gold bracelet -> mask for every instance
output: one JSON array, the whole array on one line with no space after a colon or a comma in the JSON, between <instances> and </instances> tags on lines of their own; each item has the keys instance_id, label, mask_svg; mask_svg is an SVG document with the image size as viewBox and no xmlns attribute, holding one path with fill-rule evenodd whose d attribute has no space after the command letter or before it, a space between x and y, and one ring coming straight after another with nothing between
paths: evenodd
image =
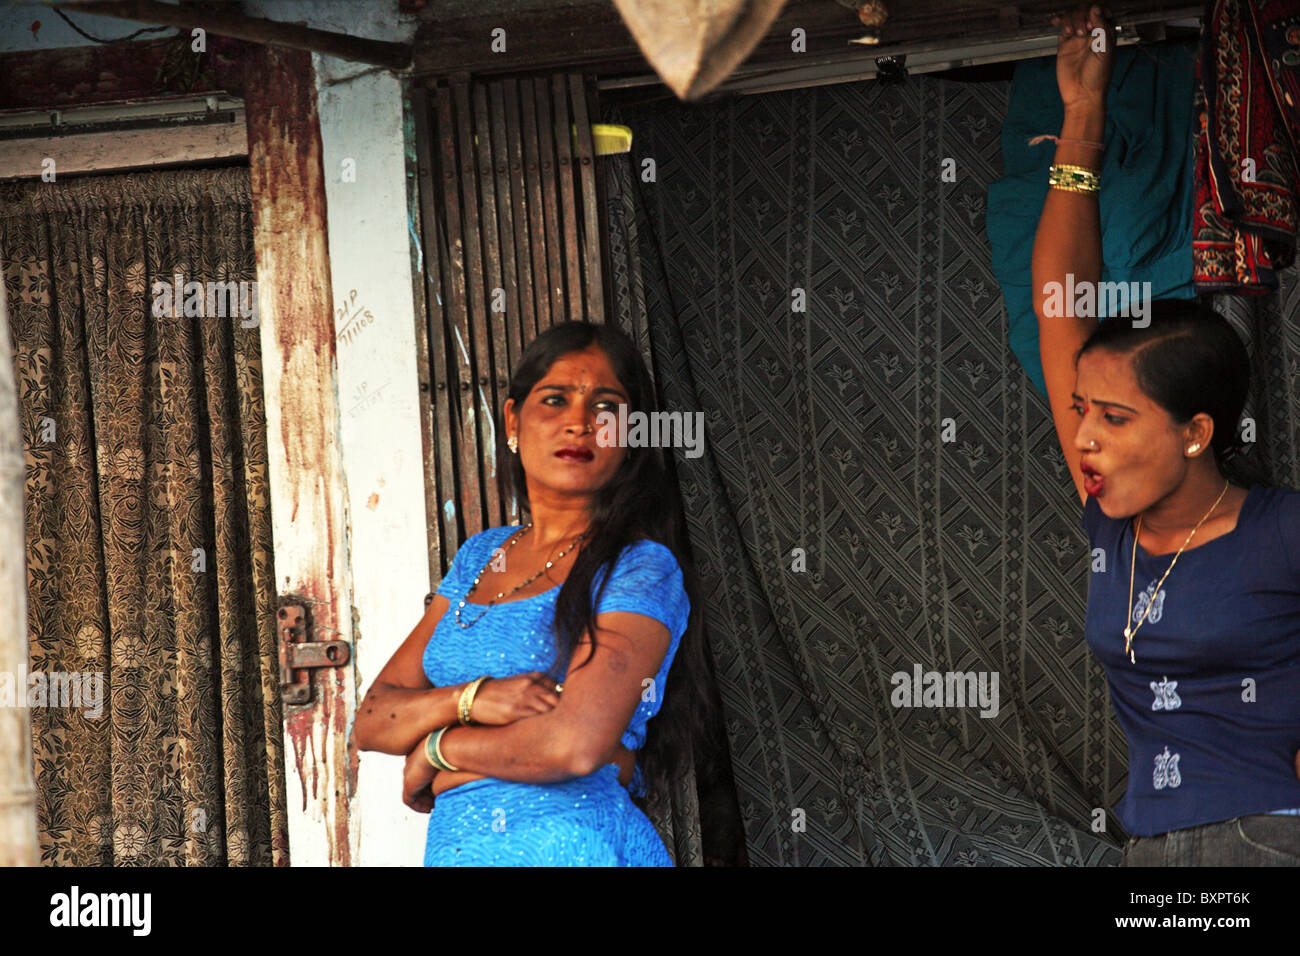
<instances>
[{"instance_id":1,"label":"gold bracelet","mask_svg":"<svg viewBox=\"0 0 1300 956\"><path fill-rule=\"evenodd\" d=\"M433 747L438 762L442 764L442 769L452 772L457 772L459 768L452 765L448 762L441 752L440 745L441 739L448 728L444 727L435 732L433 739Z\"/></svg>"},{"instance_id":2,"label":"gold bracelet","mask_svg":"<svg viewBox=\"0 0 1300 956\"><path fill-rule=\"evenodd\" d=\"M1100 176L1096 171L1074 165L1061 164L1049 166L1049 186L1072 192L1100 192Z\"/></svg>"},{"instance_id":3,"label":"gold bracelet","mask_svg":"<svg viewBox=\"0 0 1300 956\"><path fill-rule=\"evenodd\" d=\"M1071 173L1078 174L1095 178L1099 177L1099 171L1077 165L1069 164L1053 164L1049 169L1049 174L1052 170L1063 173Z\"/></svg>"},{"instance_id":4,"label":"gold bracelet","mask_svg":"<svg viewBox=\"0 0 1300 956\"><path fill-rule=\"evenodd\" d=\"M459 720L461 724L467 726L471 724L471 709L474 698L481 685L490 678L485 675L467 685L460 696L458 707Z\"/></svg>"},{"instance_id":5,"label":"gold bracelet","mask_svg":"<svg viewBox=\"0 0 1300 956\"><path fill-rule=\"evenodd\" d=\"M1067 165L1053 165L1049 170L1049 186L1070 191L1091 192L1100 191L1100 177L1096 172L1082 167Z\"/></svg>"}]
</instances>

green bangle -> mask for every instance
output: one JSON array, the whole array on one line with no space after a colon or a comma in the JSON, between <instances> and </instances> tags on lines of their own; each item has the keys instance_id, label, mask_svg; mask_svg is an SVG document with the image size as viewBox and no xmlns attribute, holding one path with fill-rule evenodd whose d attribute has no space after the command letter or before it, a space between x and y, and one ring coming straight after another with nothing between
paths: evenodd
<instances>
[{"instance_id":1,"label":"green bangle","mask_svg":"<svg viewBox=\"0 0 1300 956\"><path fill-rule=\"evenodd\" d=\"M426 738L425 749L425 756L433 767L440 771L456 772L458 768L452 767L441 754L440 747L441 736L450 728L444 727L433 732Z\"/></svg>"},{"instance_id":2,"label":"green bangle","mask_svg":"<svg viewBox=\"0 0 1300 956\"><path fill-rule=\"evenodd\" d=\"M437 770L441 771L447 769L439 759L434 738L440 731L434 731L426 737L424 752L429 763Z\"/></svg>"}]
</instances>

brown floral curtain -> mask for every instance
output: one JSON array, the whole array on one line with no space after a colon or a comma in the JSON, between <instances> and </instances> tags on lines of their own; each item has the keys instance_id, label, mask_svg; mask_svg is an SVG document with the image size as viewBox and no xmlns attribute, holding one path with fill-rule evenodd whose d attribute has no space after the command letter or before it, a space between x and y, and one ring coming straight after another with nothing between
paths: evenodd
<instances>
[{"instance_id":1,"label":"brown floral curtain","mask_svg":"<svg viewBox=\"0 0 1300 956\"><path fill-rule=\"evenodd\" d=\"M177 314L154 315L155 281L250 282L255 279L252 214L246 166L0 184L0 260L9 303L27 467L26 528L32 722L42 860L47 865L288 865L288 850L274 608L275 603L259 334L254 318Z\"/></svg>"}]
</instances>

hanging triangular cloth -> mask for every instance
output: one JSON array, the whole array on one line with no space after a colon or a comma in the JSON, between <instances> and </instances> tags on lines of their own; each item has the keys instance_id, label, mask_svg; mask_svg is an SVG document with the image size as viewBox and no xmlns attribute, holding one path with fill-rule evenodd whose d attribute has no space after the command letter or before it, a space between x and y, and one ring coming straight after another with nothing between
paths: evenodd
<instances>
[{"instance_id":1,"label":"hanging triangular cloth","mask_svg":"<svg viewBox=\"0 0 1300 956\"><path fill-rule=\"evenodd\" d=\"M614 0L615 5L646 59L669 88L683 101L694 100L716 87L749 55L780 13L785 0Z\"/></svg>"}]
</instances>

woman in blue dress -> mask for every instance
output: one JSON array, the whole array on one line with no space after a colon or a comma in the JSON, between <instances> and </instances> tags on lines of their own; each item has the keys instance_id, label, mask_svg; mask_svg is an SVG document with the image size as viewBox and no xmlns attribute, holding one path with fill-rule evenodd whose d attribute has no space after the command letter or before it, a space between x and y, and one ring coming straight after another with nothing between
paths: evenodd
<instances>
[{"instance_id":1,"label":"woman in blue dress","mask_svg":"<svg viewBox=\"0 0 1300 956\"><path fill-rule=\"evenodd\" d=\"M1296 490L1267 486L1239 456L1238 424L1248 392L1250 359L1232 326L1210 309L1190 301L1146 302L1149 313L1095 321L1093 308L1051 301L1065 288L1097 292L1102 268L1098 187L1114 32L1105 16L1084 8L1063 17L1056 65L1065 118L1035 242L1033 272L1044 375L1057 434L1081 501L1092 554L1085 637L1106 673L1110 697L1129 748L1128 789L1116 811L1129 836L1124 865L1300 865L1300 495Z\"/></svg>"},{"instance_id":2,"label":"woman in blue dress","mask_svg":"<svg viewBox=\"0 0 1300 956\"><path fill-rule=\"evenodd\" d=\"M429 816L424 865L672 866L670 854L632 794L659 802L686 767L696 730L707 719L703 652L692 625L693 581L680 541L681 514L660 447L624 446L603 415L654 413L653 386L638 350L626 335L609 325L563 323L538 336L522 354L511 379L502 430L508 447L500 470L524 517L523 525L489 528L465 540L422 619L378 676L363 702L353 730L359 748L406 755L403 800Z\"/></svg>"}]
</instances>

